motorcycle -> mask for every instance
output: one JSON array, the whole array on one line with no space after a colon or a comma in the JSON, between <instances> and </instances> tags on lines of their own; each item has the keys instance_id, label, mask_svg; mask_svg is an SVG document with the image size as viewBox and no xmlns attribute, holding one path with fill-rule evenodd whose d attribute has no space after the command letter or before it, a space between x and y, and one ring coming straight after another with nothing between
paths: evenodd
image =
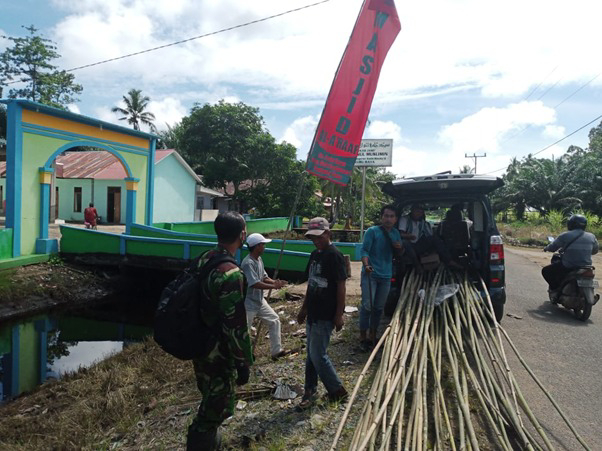
<instances>
[{"instance_id":1,"label":"motorcycle","mask_svg":"<svg viewBox=\"0 0 602 451\"><path fill-rule=\"evenodd\" d=\"M600 295L595 292L595 288L599 287L598 281L594 280L595 276L595 267L591 266L584 266L575 269L568 273L563 279L558 289L554 291L549 291L549 298L551 303L555 305L559 304L566 308L573 311L578 320L585 321L590 317L593 305L598 302ZM555 253L552 257L552 264L563 256L559 253ZM553 241L552 237L547 238Z\"/></svg>"}]
</instances>

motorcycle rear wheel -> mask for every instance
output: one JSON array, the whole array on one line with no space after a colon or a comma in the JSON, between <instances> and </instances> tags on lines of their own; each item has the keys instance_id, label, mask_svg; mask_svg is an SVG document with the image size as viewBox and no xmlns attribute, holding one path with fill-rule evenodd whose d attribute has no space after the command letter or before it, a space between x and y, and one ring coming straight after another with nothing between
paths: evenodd
<instances>
[{"instance_id":1,"label":"motorcycle rear wheel","mask_svg":"<svg viewBox=\"0 0 602 451\"><path fill-rule=\"evenodd\" d=\"M592 309L592 305L584 301L583 304L582 308L577 308L573 309L575 314L576 318L582 321L586 321L590 317Z\"/></svg>"}]
</instances>

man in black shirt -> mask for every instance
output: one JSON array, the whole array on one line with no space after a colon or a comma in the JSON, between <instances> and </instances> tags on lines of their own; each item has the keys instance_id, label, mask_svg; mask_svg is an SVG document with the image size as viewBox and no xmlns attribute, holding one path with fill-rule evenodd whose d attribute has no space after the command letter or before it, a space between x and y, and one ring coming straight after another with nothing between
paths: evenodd
<instances>
[{"instance_id":1,"label":"man in black shirt","mask_svg":"<svg viewBox=\"0 0 602 451\"><path fill-rule=\"evenodd\" d=\"M308 286L304 302L297 319L300 325L307 319L306 331L307 339L307 352L305 378L305 392L299 406L302 410L312 405L317 391L318 377L325 386L330 400L334 402L345 400L348 395L335 370L329 358L327 350L333 328L340 332L344 324L343 313L344 315L346 289L345 284L347 278L345 261L343 255L330 241L329 223L325 218L317 217L310 221L306 235L314 243L316 250L312 252L306 271L308 279Z\"/></svg>"}]
</instances>

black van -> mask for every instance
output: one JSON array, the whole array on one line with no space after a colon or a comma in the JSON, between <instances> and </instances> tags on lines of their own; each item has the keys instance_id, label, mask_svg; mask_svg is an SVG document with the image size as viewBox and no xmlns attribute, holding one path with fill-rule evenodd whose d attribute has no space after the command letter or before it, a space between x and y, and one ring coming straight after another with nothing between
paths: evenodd
<instances>
[{"instance_id":1,"label":"black van","mask_svg":"<svg viewBox=\"0 0 602 451\"><path fill-rule=\"evenodd\" d=\"M505 271L503 242L496 225L488 195L505 183L499 177L469 174L444 174L405 178L390 182L382 186L382 191L393 197L400 216L409 214L410 206L417 203L424 207L427 218L433 226L433 233L439 235L453 255L466 267L469 274L473 274L476 284L479 274L485 283L490 295L497 320L502 321L506 297L505 288ZM464 217L460 218L461 223L446 221L444 216L453 206L455 210L461 209ZM389 302L393 296L393 303L397 303L401 282L398 277L392 284Z\"/></svg>"}]
</instances>

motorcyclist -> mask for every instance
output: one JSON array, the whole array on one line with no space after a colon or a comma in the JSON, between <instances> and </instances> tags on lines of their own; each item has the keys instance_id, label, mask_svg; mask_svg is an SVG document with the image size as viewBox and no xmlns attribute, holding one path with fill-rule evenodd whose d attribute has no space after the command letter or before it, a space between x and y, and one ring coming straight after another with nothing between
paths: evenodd
<instances>
[{"instance_id":1,"label":"motorcyclist","mask_svg":"<svg viewBox=\"0 0 602 451\"><path fill-rule=\"evenodd\" d=\"M591 233L585 231L587 224L587 219L584 215L575 214L570 217L567 224L568 231L561 234L551 243L544 248L544 251L548 251L553 252L562 249L561 257L558 261L546 266L542 270L542 274L549 286L549 292L553 294L560 288L560 285L565 276L573 270L580 267L593 265L591 255L597 254L599 247L598 242L595 236Z\"/></svg>"}]
</instances>

